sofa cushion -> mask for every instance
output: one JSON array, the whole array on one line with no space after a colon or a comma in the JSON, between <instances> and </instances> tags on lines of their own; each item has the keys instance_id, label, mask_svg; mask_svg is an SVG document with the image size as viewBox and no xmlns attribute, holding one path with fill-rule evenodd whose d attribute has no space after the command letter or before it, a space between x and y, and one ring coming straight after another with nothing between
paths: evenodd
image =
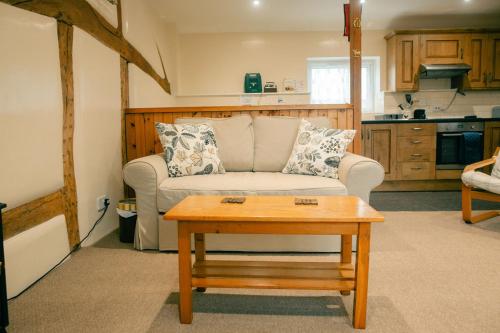
<instances>
[{"instance_id":1,"label":"sofa cushion","mask_svg":"<svg viewBox=\"0 0 500 333\"><path fill-rule=\"evenodd\" d=\"M254 118L254 124L255 150L253 171L276 172L281 172L286 165L292 151L297 134L301 119L294 117L269 117L264 116ZM325 117L315 117L306 119L314 125L320 127L329 127L329 120Z\"/></svg>"},{"instance_id":2,"label":"sofa cushion","mask_svg":"<svg viewBox=\"0 0 500 333\"><path fill-rule=\"evenodd\" d=\"M254 155L254 144L252 118L248 115L244 115L227 118L180 118L176 119L176 123L180 124L191 123L209 123L214 129L220 158L226 171L251 171L253 167Z\"/></svg>"},{"instance_id":3,"label":"sofa cushion","mask_svg":"<svg viewBox=\"0 0 500 333\"><path fill-rule=\"evenodd\" d=\"M172 124L156 123L155 126L164 150L165 159L167 163L169 177L177 177L206 174L221 173L225 172L224 168L219 158L214 131L212 127L207 124Z\"/></svg>"},{"instance_id":4,"label":"sofa cushion","mask_svg":"<svg viewBox=\"0 0 500 333\"><path fill-rule=\"evenodd\" d=\"M167 178L160 185L158 191L158 208L161 213L167 211L184 198L190 195L347 195L347 189L339 180L321 177L261 172L257 173L249 172L228 172L224 174L205 175L174 178Z\"/></svg>"},{"instance_id":5,"label":"sofa cushion","mask_svg":"<svg viewBox=\"0 0 500 333\"><path fill-rule=\"evenodd\" d=\"M332 129L324 127L316 127L306 120L302 118L294 147L289 160L286 166L283 170L283 173L321 176L338 179L338 166L346 151L348 146L354 138L356 130L346 130Z\"/></svg>"}]
</instances>

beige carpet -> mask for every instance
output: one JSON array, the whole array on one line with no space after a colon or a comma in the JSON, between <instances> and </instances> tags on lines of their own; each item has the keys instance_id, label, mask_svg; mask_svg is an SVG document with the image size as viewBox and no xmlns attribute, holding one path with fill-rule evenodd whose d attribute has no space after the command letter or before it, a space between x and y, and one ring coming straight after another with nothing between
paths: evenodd
<instances>
[{"instance_id":1,"label":"beige carpet","mask_svg":"<svg viewBox=\"0 0 500 333\"><path fill-rule=\"evenodd\" d=\"M177 291L177 255L173 254L135 251L117 242L117 235L113 233L94 247L83 249L31 290L9 304L11 321L9 332L288 332L351 332L352 296L342 297L335 292L237 290L208 290L206 294L196 294L194 300L194 320L192 325L179 325L176 305ZM500 217L474 226L461 223L459 212L387 212L386 223L374 226L373 230L369 290L367 332L500 332ZM303 258L292 256L280 256L279 260L305 260L334 259L338 256L310 256Z\"/></svg>"}]
</instances>

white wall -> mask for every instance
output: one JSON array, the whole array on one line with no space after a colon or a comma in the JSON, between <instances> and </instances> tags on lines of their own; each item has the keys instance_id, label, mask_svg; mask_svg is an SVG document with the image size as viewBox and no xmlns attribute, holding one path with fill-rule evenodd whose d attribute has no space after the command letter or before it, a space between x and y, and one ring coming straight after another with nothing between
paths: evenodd
<instances>
[{"instance_id":1,"label":"white wall","mask_svg":"<svg viewBox=\"0 0 500 333\"><path fill-rule=\"evenodd\" d=\"M230 100L232 104L239 101L239 97L218 96L210 97L205 96L195 97L191 95L221 95L231 93L242 93L244 74L248 72L261 72L264 81L275 81L281 91L283 79L287 78L305 82L304 86L307 91L307 59L317 57L349 57L349 43L340 30L330 32L280 32L234 33L187 34L179 34L179 52L178 105L221 104ZM386 31L364 31L363 36L363 56L380 56L381 90L385 88L385 70L386 46L384 38ZM283 96L286 102L293 103L298 101L308 103L308 97L292 96ZM268 102L276 103L276 97L265 98L260 104Z\"/></svg>"},{"instance_id":2,"label":"white wall","mask_svg":"<svg viewBox=\"0 0 500 333\"><path fill-rule=\"evenodd\" d=\"M60 189L63 185L62 144L62 105L56 20L22 10L0 3L0 82L0 149L1 153L0 190L0 201L6 202L11 208Z\"/></svg>"},{"instance_id":3,"label":"white wall","mask_svg":"<svg viewBox=\"0 0 500 333\"><path fill-rule=\"evenodd\" d=\"M101 214L97 211L96 200L100 195L108 195L112 201L107 213L88 241L83 245L89 245L116 228L118 219L115 209L117 203L123 196L123 184L121 174L122 161L121 156L121 99L120 56L83 31L75 27L74 33L73 59L75 102L75 118L74 151L75 172L77 187L78 211L80 238L84 237Z\"/></svg>"},{"instance_id":4,"label":"white wall","mask_svg":"<svg viewBox=\"0 0 500 333\"><path fill-rule=\"evenodd\" d=\"M146 4L142 1L132 0L124 0L123 5L124 35L127 40L134 45L151 64L157 73L163 77L163 71L160 58L159 51L174 95L177 88L177 31L174 25L164 23L156 13ZM175 104L175 98L171 95L166 93L150 76L146 74L136 66L132 64L129 67L130 107L145 107L170 106Z\"/></svg>"},{"instance_id":5,"label":"white wall","mask_svg":"<svg viewBox=\"0 0 500 333\"><path fill-rule=\"evenodd\" d=\"M10 209L60 189L63 185L62 138L62 98L56 21L52 19L0 3L0 44L2 48L0 55L0 145L1 156L0 165L0 201L7 203ZM69 250L65 220L62 215L4 242L7 272L7 285L9 297L18 293L61 259Z\"/></svg>"},{"instance_id":6,"label":"white wall","mask_svg":"<svg viewBox=\"0 0 500 333\"><path fill-rule=\"evenodd\" d=\"M2 153L0 176L0 201L7 203L10 209L59 189L63 187L62 136L62 97L56 20L0 3L0 111L0 149ZM96 197L106 194L112 199L110 209L85 246L92 244L117 226L118 219L114 208L123 195L121 148L120 56L75 26L73 52L74 67L75 117L74 152L80 236L84 236L99 216L96 206ZM65 219L62 215L5 241L8 297L14 296L58 262L69 250ZM152 63L157 70L161 70L156 46L157 42L168 72L168 77L174 87L176 80L177 38L175 27L163 24L157 15L143 1L125 0L124 5L124 24L131 41ZM134 106L172 105L175 99L160 89L156 82L136 67L131 64L131 98ZM108 2L93 0L89 2L116 26L116 19Z\"/></svg>"}]
</instances>

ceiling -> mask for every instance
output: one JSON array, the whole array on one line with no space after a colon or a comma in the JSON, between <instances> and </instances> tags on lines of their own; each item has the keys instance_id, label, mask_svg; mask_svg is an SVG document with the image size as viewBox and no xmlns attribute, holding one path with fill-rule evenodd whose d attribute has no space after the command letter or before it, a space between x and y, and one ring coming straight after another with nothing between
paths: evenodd
<instances>
[{"instance_id":1,"label":"ceiling","mask_svg":"<svg viewBox=\"0 0 500 333\"><path fill-rule=\"evenodd\" d=\"M252 5L253 0L147 0L166 22L175 23L180 33L244 32L271 31L310 31L343 30L342 4L348 1L338 0L260 0L260 6L256 7ZM461 28L500 27L500 0L431 0L367 0L363 6L363 28L370 30L430 28Z\"/></svg>"}]
</instances>

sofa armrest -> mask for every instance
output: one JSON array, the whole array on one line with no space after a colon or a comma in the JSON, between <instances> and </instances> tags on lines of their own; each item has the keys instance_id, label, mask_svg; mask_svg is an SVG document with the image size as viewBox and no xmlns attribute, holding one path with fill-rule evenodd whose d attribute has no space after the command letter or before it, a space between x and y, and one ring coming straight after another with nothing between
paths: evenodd
<instances>
[{"instance_id":1,"label":"sofa armrest","mask_svg":"<svg viewBox=\"0 0 500 333\"><path fill-rule=\"evenodd\" d=\"M168 172L166 163L163 157L159 155L152 155L133 160L126 164L123 169L123 178L125 182L135 190L136 196L137 212L138 216L136 226L135 247L138 249L158 249L158 214L157 199L158 187L168 176Z\"/></svg>"},{"instance_id":2,"label":"sofa armrest","mask_svg":"<svg viewBox=\"0 0 500 333\"><path fill-rule=\"evenodd\" d=\"M365 202L369 203L370 192L383 182L385 174L384 169L381 164L374 160L358 155L350 153L346 153L340 163L338 172L340 181L347 187L348 194L360 197Z\"/></svg>"}]
</instances>

